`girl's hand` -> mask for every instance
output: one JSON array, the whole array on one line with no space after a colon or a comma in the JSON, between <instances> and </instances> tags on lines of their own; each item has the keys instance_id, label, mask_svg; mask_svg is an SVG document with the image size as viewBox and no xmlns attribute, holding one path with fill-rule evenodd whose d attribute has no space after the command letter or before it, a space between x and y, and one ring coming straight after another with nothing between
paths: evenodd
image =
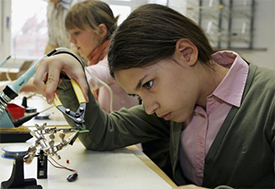
<instances>
[{"instance_id":1,"label":"girl's hand","mask_svg":"<svg viewBox=\"0 0 275 189\"><path fill-rule=\"evenodd\" d=\"M64 53L41 59L40 63L38 64L36 68L35 75L33 83L37 89L42 95L46 97L48 103L52 103L54 98L54 94L60 81L60 74L61 72L65 72L68 77L74 79L79 85L82 90L85 97L88 102L88 95L87 97L88 90L88 86L87 84L85 75L81 65L73 56Z\"/></svg>"}]
</instances>

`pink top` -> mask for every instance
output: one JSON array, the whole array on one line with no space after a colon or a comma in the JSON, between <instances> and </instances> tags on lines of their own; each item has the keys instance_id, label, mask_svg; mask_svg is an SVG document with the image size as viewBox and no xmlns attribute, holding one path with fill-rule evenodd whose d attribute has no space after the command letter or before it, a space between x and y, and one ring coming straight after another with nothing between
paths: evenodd
<instances>
[{"instance_id":1,"label":"pink top","mask_svg":"<svg viewBox=\"0 0 275 189\"><path fill-rule=\"evenodd\" d=\"M91 73L104 82L112 89L113 93L113 111L118 110L124 107L126 108L130 108L131 107L139 104L138 98L137 97L129 96L124 90L114 79L110 74L109 69L107 57L107 55L103 60L98 62L97 64L86 67ZM96 81L86 71L87 79L88 82L90 86L91 90L95 90L99 89L98 94L98 102L101 108L105 110L106 112L110 113L110 106L111 98L110 93L106 87Z\"/></svg>"},{"instance_id":2,"label":"pink top","mask_svg":"<svg viewBox=\"0 0 275 189\"><path fill-rule=\"evenodd\" d=\"M181 136L181 140L179 156L181 167L183 172L186 177L197 185L201 186L203 181L204 163L205 158L220 128L231 108L233 106L239 107L240 105L248 73L248 64L237 54L231 51L220 51L212 55L212 59L224 67L229 67L230 70L212 94L207 97L206 111L201 106L196 106L192 116L186 122L186 127Z\"/></svg>"}]
</instances>

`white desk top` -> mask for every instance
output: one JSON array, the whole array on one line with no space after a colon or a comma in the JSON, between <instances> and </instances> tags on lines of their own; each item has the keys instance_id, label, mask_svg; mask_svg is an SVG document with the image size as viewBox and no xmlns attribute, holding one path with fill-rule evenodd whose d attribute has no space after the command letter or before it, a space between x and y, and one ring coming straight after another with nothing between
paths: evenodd
<instances>
[{"instance_id":1,"label":"white desk top","mask_svg":"<svg viewBox=\"0 0 275 189\"><path fill-rule=\"evenodd\" d=\"M78 179L74 182L68 182L66 179L68 175L73 174L69 170L55 168L48 162L48 179L37 179L37 184L42 186L44 188L55 189L67 187L72 188L79 188L83 189L88 188L104 189L111 188L117 188L122 189L126 188L137 189L155 188L160 189L170 188L175 185L145 154L136 148L130 148L104 152L98 152L86 150L80 142L75 142L73 146L67 146L59 152L62 158L58 162L68 167L78 171ZM41 120L33 119L22 125L27 126L34 126L35 123L41 125L46 122L48 126L67 126L68 124L65 120L61 112L54 107L53 107L45 112L50 114L50 120ZM12 171L13 160L0 157L0 168L1 172L0 177L1 182L9 179ZM41 111L52 105L48 105L41 95L34 95L28 102L28 106L37 108L38 113ZM24 169L25 178L36 178L37 163L35 158L31 165L25 164ZM25 143L0 143L1 150L4 146L27 145L29 146L33 144L33 139L31 139ZM21 105L23 96L30 94L21 94L11 102L13 103ZM66 160L70 160L70 164L66 164Z\"/></svg>"},{"instance_id":2,"label":"white desk top","mask_svg":"<svg viewBox=\"0 0 275 189\"><path fill-rule=\"evenodd\" d=\"M112 188L125 189L123 188L140 189L155 189L153 188L160 189L170 188L172 187L156 173L146 165L135 155L128 148L112 151L98 152L86 150L80 142L75 142L73 146L68 146L60 151L61 158L58 162L68 167L78 171L78 179L73 182L68 182L66 179L68 175L73 173L67 170L55 168L48 162L48 179L37 179L37 184L42 186L45 189L55 189L68 187L69 188L79 188L83 189L88 188L105 189ZM12 168L13 160L0 157L0 168L1 172L0 177L1 182L9 179L11 174ZM25 164L24 167L25 178L36 178L37 162L36 157L31 164ZM0 147L16 144L11 144L0 143ZM69 159L69 164L65 163Z\"/></svg>"}]
</instances>

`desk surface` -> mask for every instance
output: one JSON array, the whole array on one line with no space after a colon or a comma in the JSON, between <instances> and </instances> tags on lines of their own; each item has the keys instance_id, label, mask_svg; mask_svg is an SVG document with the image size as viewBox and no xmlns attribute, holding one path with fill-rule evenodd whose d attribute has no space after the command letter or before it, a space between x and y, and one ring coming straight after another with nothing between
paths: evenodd
<instances>
[{"instance_id":1,"label":"desk surface","mask_svg":"<svg viewBox=\"0 0 275 189\"><path fill-rule=\"evenodd\" d=\"M167 182L163 179L165 175L160 176L156 172L156 168L152 170L153 163L144 163L141 159L146 157L142 152L132 147L111 151L99 152L88 150L86 150L80 142L75 142L73 146L68 146L59 152L61 159L57 161L63 165L76 170L79 174L78 179L74 182L68 182L66 179L68 175L73 173L67 170L55 168L48 162L48 179L37 179L37 183L46 189L49 188L62 188L66 187L75 188L98 188L96 189L105 188L117 188L121 189L126 188L136 189L155 188L170 188L175 185L171 180ZM13 161L12 159L8 159L1 157L0 166L1 171L0 178L1 182L9 179L11 174ZM24 167L25 178L36 178L37 162L36 157L31 164L25 164ZM1 143L0 147L15 145L10 143L9 144ZM69 160L69 164L66 164L67 160ZM151 164L151 168L146 165ZM21 145L27 145L26 144L19 144Z\"/></svg>"},{"instance_id":2,"label":"desk surface","mask_svg":"<svg viewBox=\"0 0 275 189\"><path fill-rule=\"evenodd\" d=\"M84 147L80 142L75 142L73 146L67 146L59 152L62 158L58 162L78 171L78 179L74 182L68 182L66 179L68 175L72 173L64 169L55 168L48 162L48 179L37 179L37 183L44 188L62 188L66 187L75 188L94 188L98 189L103 188L117 188L121 189L126 188L136 189L153 188L170 188L176 186L167 175L163 172L141 151L135 146L133 146L123 149L112 151L98 152L87 150ZM45 112L50 114L50 120L39 120L33 119L25 123L24 126L34 126L35 123L41 125L46 122L48 126L66 126L68 125L63 116L55 107L53 107ZM0 177L1 182L9 179L11 175L13 160L0 157L0 168L1 172ZM36 107L39 112L50 106L46 102L40 94L32 97L28 104L29 107ZM29 165L25 163L24 168L25 178L36 178L37 163L35 158L33 162ZM33 144L33 139L31 139L25 143L0 143L1 150L4 146L27 145L29 146ZM17 104L21 104L24 94L20 94L13 102ZM67 159L70 163L66 164Z\"/></svg>"}]
</instances>

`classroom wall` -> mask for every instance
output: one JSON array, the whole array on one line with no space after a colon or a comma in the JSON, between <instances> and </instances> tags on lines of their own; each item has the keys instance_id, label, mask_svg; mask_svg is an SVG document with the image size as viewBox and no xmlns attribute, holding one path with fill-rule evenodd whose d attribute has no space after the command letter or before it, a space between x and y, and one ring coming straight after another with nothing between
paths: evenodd
<instances>
[{"instance_id":1,"label":"classroom wall","mask_svg":"<svg viewBox=\"0 0 275 189\"><path fill-rule=\"evenodd\" d=\"M254 42L253 40L255 50L239 50L233 49L238 53L249 61L249 62L254 63L262 67L270 68L275 70L275 0L255 0L256 2L255 20L254 35ZM0 0L0 4L1 12L0 17L2 24L0 30L0 60L5 57L9 54L10 44L5 41L11 37L9 32L4 32L7 28L7 23L5 17L7 11L11 7L4 7L2 3L8 1ZM187 3L198 4L199 0L168 0L168 6L186 15ZM154 2L154 0L142 0L138 3ZM218 0L207 0L210 1L218 2ZM5 4L10 5L9 2ZM236 0L239 1L245 1L243 0ZM3 45L3 44L5 44L5 49ZM202 0L205 2L206 0Z\"/></svg>"},{"instance_id":2,"label":"classroom wall","mask_svg":"<svg viewBox=\"0 0 275 189\"><path fill-rule=\"evenodd\" d=\"M258 65L264 67L270 68L275 70L275 1L273 0L258 0L256 1L255 24L255 41L254 39L255 48L258 49L264 48L267 50L239 50L238 52L249 61Z\"/></svg>"},{"instance_id":3,"label":"classroom wall","mask_svg":"<svg viewBox=\"0 0 275 189\"><path fill-rule=\"evenodd\" d=\"M275 70L275 12L275 0L255 0L256 5L254 25L254 35L253 46L255 50L240 50L232 49L237 52L247 60L250 62L262 67L270 68ZM191 1L193 5L196 4L195 0L190 1L186 0L187 1L177 0L169 0L168 6L180 12L186 16L186 8ZM198 0L197 3L198 5Z\"/></svg>"}]
</instances>

